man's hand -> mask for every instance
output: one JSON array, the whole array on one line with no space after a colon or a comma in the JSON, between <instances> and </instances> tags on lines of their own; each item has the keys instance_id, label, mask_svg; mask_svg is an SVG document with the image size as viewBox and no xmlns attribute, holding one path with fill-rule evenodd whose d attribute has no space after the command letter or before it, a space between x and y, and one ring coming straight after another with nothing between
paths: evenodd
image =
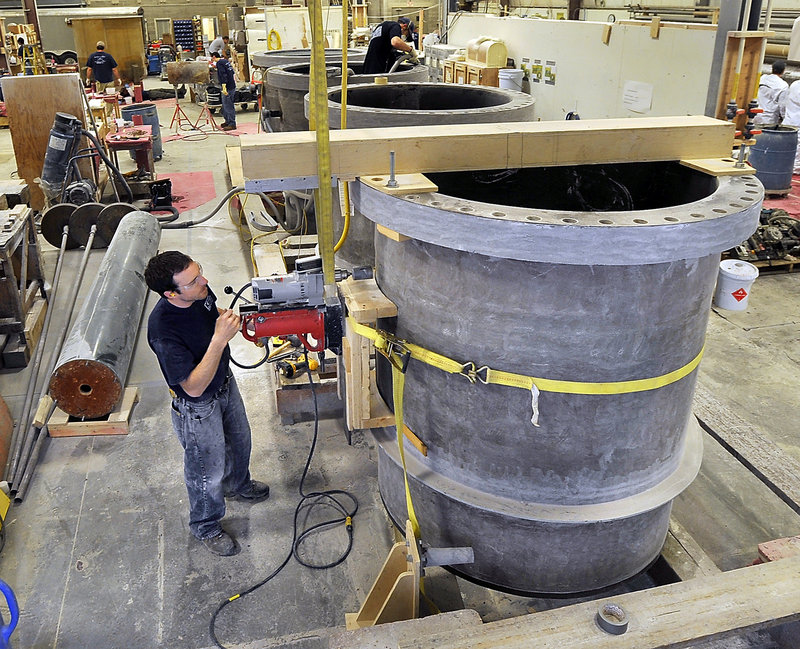
<instances>
[{"instance_id":1,"label":"man's hand","mask_svg":"<svg viewBox=\"0 0 800 649\"><path fill-rule=\"evenodd\" d=\"M227 344L236 334L240 330L241 320L239 316L232 310L222 309L217 320L216 319L214 337L222 343Z\"/></svg>"},{"instance_id":2,"label":"man's hand","mask_svg":"<svg viewBox=\"0 0 800 649\"><path fill-rule=\"evenodd\" d=\"M409 62L413 64L419 64L418 54L413 46L414 45L410 45L410 49L407 54Z\"/></svg>"}]
</instances>

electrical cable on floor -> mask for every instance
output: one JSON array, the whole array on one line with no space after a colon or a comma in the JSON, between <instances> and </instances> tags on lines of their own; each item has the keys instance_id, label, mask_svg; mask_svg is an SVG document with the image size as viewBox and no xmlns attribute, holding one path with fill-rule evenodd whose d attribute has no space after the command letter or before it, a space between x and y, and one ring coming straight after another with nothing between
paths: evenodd
<instances>
[{"instance_id":1,"label":"electrical cable on floor","mask_svg":"<svg viewBox=\"0 0 800 649\"><path fill-rule=\"evenodd\" d=\"M358 509L358 502L355 496L349 492L340 489L306 493L303 488L317 443L319 427L319 416L316 390L311 371L307 371L314 405L314 427L312 441L299 485L300 500L295 509L291 549L277 568L265 578L243 591L228 598L221 603L214 612L209 623L209 634L217 648L226 649L216 636L215 626L218 615L229 604L250 594L277 576L293 557L299 564L312 569L327 569L343 563L351 551L353 542L353 520ZM348 546L337 559L325 564L315 564L301 558L299 552L300 545L311 534L341 523L345 524L348 535ZM332 507L341 513L340 517L318 523L298 534L298 519L302 511L321 504ZM352 501L352 509L348 509L336 496L343 496Z\"/></svg>"}]
</instances>

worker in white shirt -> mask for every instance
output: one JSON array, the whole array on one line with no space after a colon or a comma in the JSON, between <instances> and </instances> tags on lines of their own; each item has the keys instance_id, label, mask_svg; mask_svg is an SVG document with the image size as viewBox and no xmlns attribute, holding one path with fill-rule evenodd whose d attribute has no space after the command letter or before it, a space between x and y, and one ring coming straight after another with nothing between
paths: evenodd
<instances>
[{"instance_id":1,"label":"worker in white shirt","mask_svg":"<svg viewBox=\"0 0 800 649\"><path fill-rule=\"evenodd\" d=\"M217 37L209 44L208 51L209 56L215 52L219 53L221 57L225 57L225 48L227 48L229 43L229 35L223 35Z\"/></svg>"},{"instance_id":2,"label":"worker in white shirt","mask_svg":"<svg viewBox=\"0 0 800 649\"><path fill-rule=\"evenodd\" d=\"M784 95L788 92L789 85L782 78L786 65L785 60L777 60L772 63L772 73L761 77L757 95L757 102L763 112L755 116L754 125L777 125L781 123L783 116L783 111L782 107Z\"/></svg>"},{"instance_id":3,"label":"worker in white shirt","mask_svg":"<svg viewBox=\"0 0 800 649\"><path fill-rule=\"evenodd\" d=\"M800 129L800 81L795 81L789 86L788 91L784 94L782 102L783 126L792 126ZM795 158L793 173L800 174L800 142L798 142L798 149Z\"/></svg>"}]
</instances>

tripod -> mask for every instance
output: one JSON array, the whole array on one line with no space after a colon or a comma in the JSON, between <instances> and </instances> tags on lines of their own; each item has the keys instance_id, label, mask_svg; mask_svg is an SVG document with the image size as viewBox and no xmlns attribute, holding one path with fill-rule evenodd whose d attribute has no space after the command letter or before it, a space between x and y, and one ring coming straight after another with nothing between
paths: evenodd
<instances>
[{"instance_id":1,"label":"tripod","mask_svg":"<svg viewBox=\"0 0 800 649\"><path fill-rule=\"evenodd\" d=\"M195 130L196 126L191 121L184 111L179 102L177 85L174 85L175 93L175 101L176 103L175 108L169 128L173 128L174 125L176 132L182 129L184 121L189 126L189 130Z\"/></svg>"}]
</instances>

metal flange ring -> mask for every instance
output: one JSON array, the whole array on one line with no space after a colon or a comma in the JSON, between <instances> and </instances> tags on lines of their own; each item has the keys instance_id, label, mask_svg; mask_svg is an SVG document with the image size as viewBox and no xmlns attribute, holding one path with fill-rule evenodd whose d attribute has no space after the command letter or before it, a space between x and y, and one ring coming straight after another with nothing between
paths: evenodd
<instances>
[{"instance_id":1,"label":"metal flange ring","mask_svg":"<svg viewBox=\"0 0 800 649\"><path fill-rule=\"evenodd\" d=\"M83 204L77 207L72 214L69 220L70 232L71 236L82 246L86 246L90 235L92 225L97 225L99 213L106 207L100 203L96 203L92 202ZM107 248L108 242L98 233L95 234L92 246L93 249Z\"/></svg>"},{"instance_id":2,"label":"metal flange ring","mask_svg":"<svg viewBox=\"0 0 800 649\"><path fill-rule=\"evenodd\" d=\"M46 241L56 248L60 248L63 230L64 226L69 226L69 220L77 205L70 203L59 203L49 208L43 213L41 221L41 232ZM73 249L79 247L80 244L72 237L71 232L67 239L66 249Z\"/></svg>"},{"instance_id":3,"label":"metal flange ring","mask_svg":"<svg viewBox=\"0 0 800 649\"><path fill-rule=\"evenodd\" d=\"M138 209L136 207L128 203L119 202L110 204L104 207L97 218L97 235L107 242L111 242L122 218L129 213Z\"/></svg>"}]
</instances>

